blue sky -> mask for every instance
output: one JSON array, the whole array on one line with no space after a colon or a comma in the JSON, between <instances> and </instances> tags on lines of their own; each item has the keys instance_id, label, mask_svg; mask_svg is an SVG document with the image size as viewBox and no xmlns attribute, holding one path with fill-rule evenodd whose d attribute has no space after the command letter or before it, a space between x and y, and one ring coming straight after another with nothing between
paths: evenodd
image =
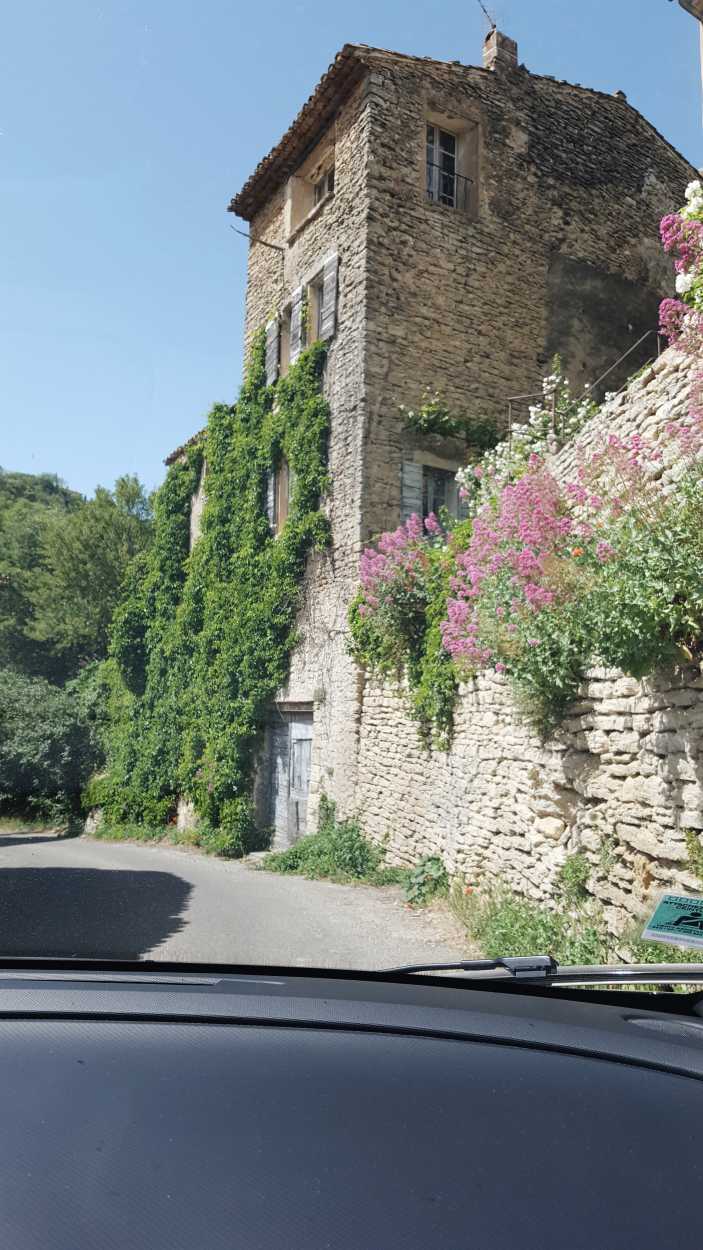
<instances>
[{"instance_id":1,"label":"blue sky","mask_svg":"<svg viewBox=\"0 0 703 1250\"><path fill-rule=\"evenodd\" d=\"M269 0L266 5L219 0L4 0L0 51L0 230L4 243L0 272L0 464L7 469L55 472L86 494L124 472L137 472L150 488L163 479L163 456L198 428L213 401L233 399L240 379L246 242L231 232L227 202L290 122L339 47L347 40L478 64L486 23L476 0L354 0L344 5L314 0ZM485 0L501 29L518 40L520 57L530 69L609 91L620 89L697 166L703 165L697 23L669 0Z\"/></svg>"}]
</instances>

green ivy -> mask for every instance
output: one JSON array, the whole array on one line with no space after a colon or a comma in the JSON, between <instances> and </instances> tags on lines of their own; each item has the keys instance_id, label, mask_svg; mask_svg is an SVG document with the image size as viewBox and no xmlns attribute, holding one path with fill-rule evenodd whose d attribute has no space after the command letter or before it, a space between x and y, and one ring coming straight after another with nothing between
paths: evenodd
<instances>
[{"instance_id":1,"label":"green ivy","mask_svg":"<svg viewBox=\"0 0 703 1250\"><path fill-rule=\"evenodd\" d=\"M107 822L112 825L141 823L160 828L173 818L178 795L191 799L202 822L227 834L221 849L226 854L239 855L254 845L252 793L256 755L269 703L287 676L306 561L311 550L324 548L329 541L328 524L319 503L328 483L326 468L329 412L321 387L326 348L316 342L274 387L266 387L263 334L254 343L248 374L236 405L215 405L202 439L171 467L156 499L154 547L132 564L126 595L116 615L107 670L111 689L107 774L100 785ZM267 476L283 458L289 463L294 483L288 519L278 537L273 535L265 512ZM205 462L207 469L207 493L200 539L189 553L190 507Z\"/></svg>"}]
</instances>

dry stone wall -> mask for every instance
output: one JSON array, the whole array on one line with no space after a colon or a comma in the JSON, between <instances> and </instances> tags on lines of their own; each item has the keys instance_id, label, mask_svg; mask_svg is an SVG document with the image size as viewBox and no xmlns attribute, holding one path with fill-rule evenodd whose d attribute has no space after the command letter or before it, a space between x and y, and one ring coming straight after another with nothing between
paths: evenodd
<instances>
[{"instance_id":1,"label":"dry stone wall","mask_svg":"<svg viewBox=\"0 0 703 1250\"><path fill-rule=\"evenodd\" d=\"M506 681L496 674L484 674L461 690L452 749L447 753L423 751L400 691L370 680L363 691L360 722L357 809L367 834L387 843L391 861L408 864L425 855L441 855L449 871L470 881L502 879L518 892L542 901L554 895L557 871L571 853L585 851L593 868L590 886L613 932L620 932L643 913L657 888L700 889L701 883L691 868L687 833L703 834L703 676L696 665L638 682L615 670L595 668L586 674L578 698L556 734L545 744L520 717ZM597 449L611 429L624 436L637 430L667 450L662 471L670 488L675 488L677 470L666 435L666 423L685 417L691 378L687 359L670 349L622 394L604 408L579 437L584 448ZM578 455L572 446L556 456L551 467L565 480L575 473Z\"/></svg>"}]
</instances>

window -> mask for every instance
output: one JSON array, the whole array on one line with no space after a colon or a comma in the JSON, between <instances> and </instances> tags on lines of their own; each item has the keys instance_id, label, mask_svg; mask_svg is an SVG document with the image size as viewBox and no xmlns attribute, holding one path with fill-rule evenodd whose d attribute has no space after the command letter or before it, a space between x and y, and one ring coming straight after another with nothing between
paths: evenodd
<instances>
[{"instance_id":1,"label":"window","mask_svg":"<svg viewBox=\"0 0 703 1250\"><path fill-rule=\"evenodd\" d=\"M326 198L334 193L334 165L313 183L313 205L320 203Z\"/></svg>"},{"instance_id":2,"label":"window","mask_svg":"<svg viewBox=\"0 0 703 1250\"><path fill-rule=\"evenodd\" d=\"M423 515L427 516L431 512L437 513L443 508L449 508L456 504L456 488L455 475L450 471L423 465Z\"/></svg>"},{"instance_id":3,"label":"window","mask_svg":"<svg viewBox=\"0 0 703 1250\"><path fill-rule=\"evenodd\" d=\"M403 524L413 513L425 517L432 512L439 514L443 508L455 519L463 519L466 515L466 508L459 496L458 485L456 481L456 469L438 467L411 460L403 463L401 477L401 520Z\"/></svg>"},{"instance_id":4,"label":"window","mask_svg":"<svg viewBox=\"0 0 703 1250\"><path fill-rule=\"evenodd\" d=\"M284 457L273 471L269 472L267 481L266 510L267 519L275 535L280 534L288 518L290 510L290 505L295 486L295 474Z\"/></svg>"},{"instance_id":5,"label":"window","mask_svg":"<svg viewBox=\"0 0 703 1250\"><path fill-rule=\"evenodd\" d=\"M432 124L427 124L426 148L427 194L429 200L440 203L453 208L457 207L461 194L460 180L457 170L457 136ZM466 185L466 179L461 179L462 184Z\"/></svg>"},{"instance_id":6,"label":"window","mask_svg":"<svg viewBox=\"0 0 703 1250\"><path fill-rule=\"evenodd\" d=\"M305 347L319 339L328 340L334 336L336 329L338 282L338 255L334 253L326 258L319 269L293 292L282 312L267 323L265 329L265 364L267 385L271 385L280 377L284 377Z\"/></svg>"},{"instance_id":7,"label":"window","mask_svg":"<svg viewBox=\"0 0 703 1250\"><path fill-rule=\"evenodd\" d=\"M327 142L317 146L315 150L289 179L287 193L287 234L289 239L297 233L312 213L334 195L335 187L335 156L334 147Z\"/></svg>"}]
</instances>

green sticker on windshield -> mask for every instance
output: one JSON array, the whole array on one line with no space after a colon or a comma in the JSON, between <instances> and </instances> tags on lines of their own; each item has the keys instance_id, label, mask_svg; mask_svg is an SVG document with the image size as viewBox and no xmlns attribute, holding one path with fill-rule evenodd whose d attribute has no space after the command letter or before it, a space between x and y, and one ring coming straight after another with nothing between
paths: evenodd
<instances>
[{"instance_id":1,"label":"green sticker on windshield","mask_svg":"<svg viewBox=\"0 0 703 1250\"><path fill-rule=\"evenodd\" d=\"M683 946L703 947L703 898L677 895L667 893L661 897L642 934L643 939Z\"/></svg>"}]
</instances>

